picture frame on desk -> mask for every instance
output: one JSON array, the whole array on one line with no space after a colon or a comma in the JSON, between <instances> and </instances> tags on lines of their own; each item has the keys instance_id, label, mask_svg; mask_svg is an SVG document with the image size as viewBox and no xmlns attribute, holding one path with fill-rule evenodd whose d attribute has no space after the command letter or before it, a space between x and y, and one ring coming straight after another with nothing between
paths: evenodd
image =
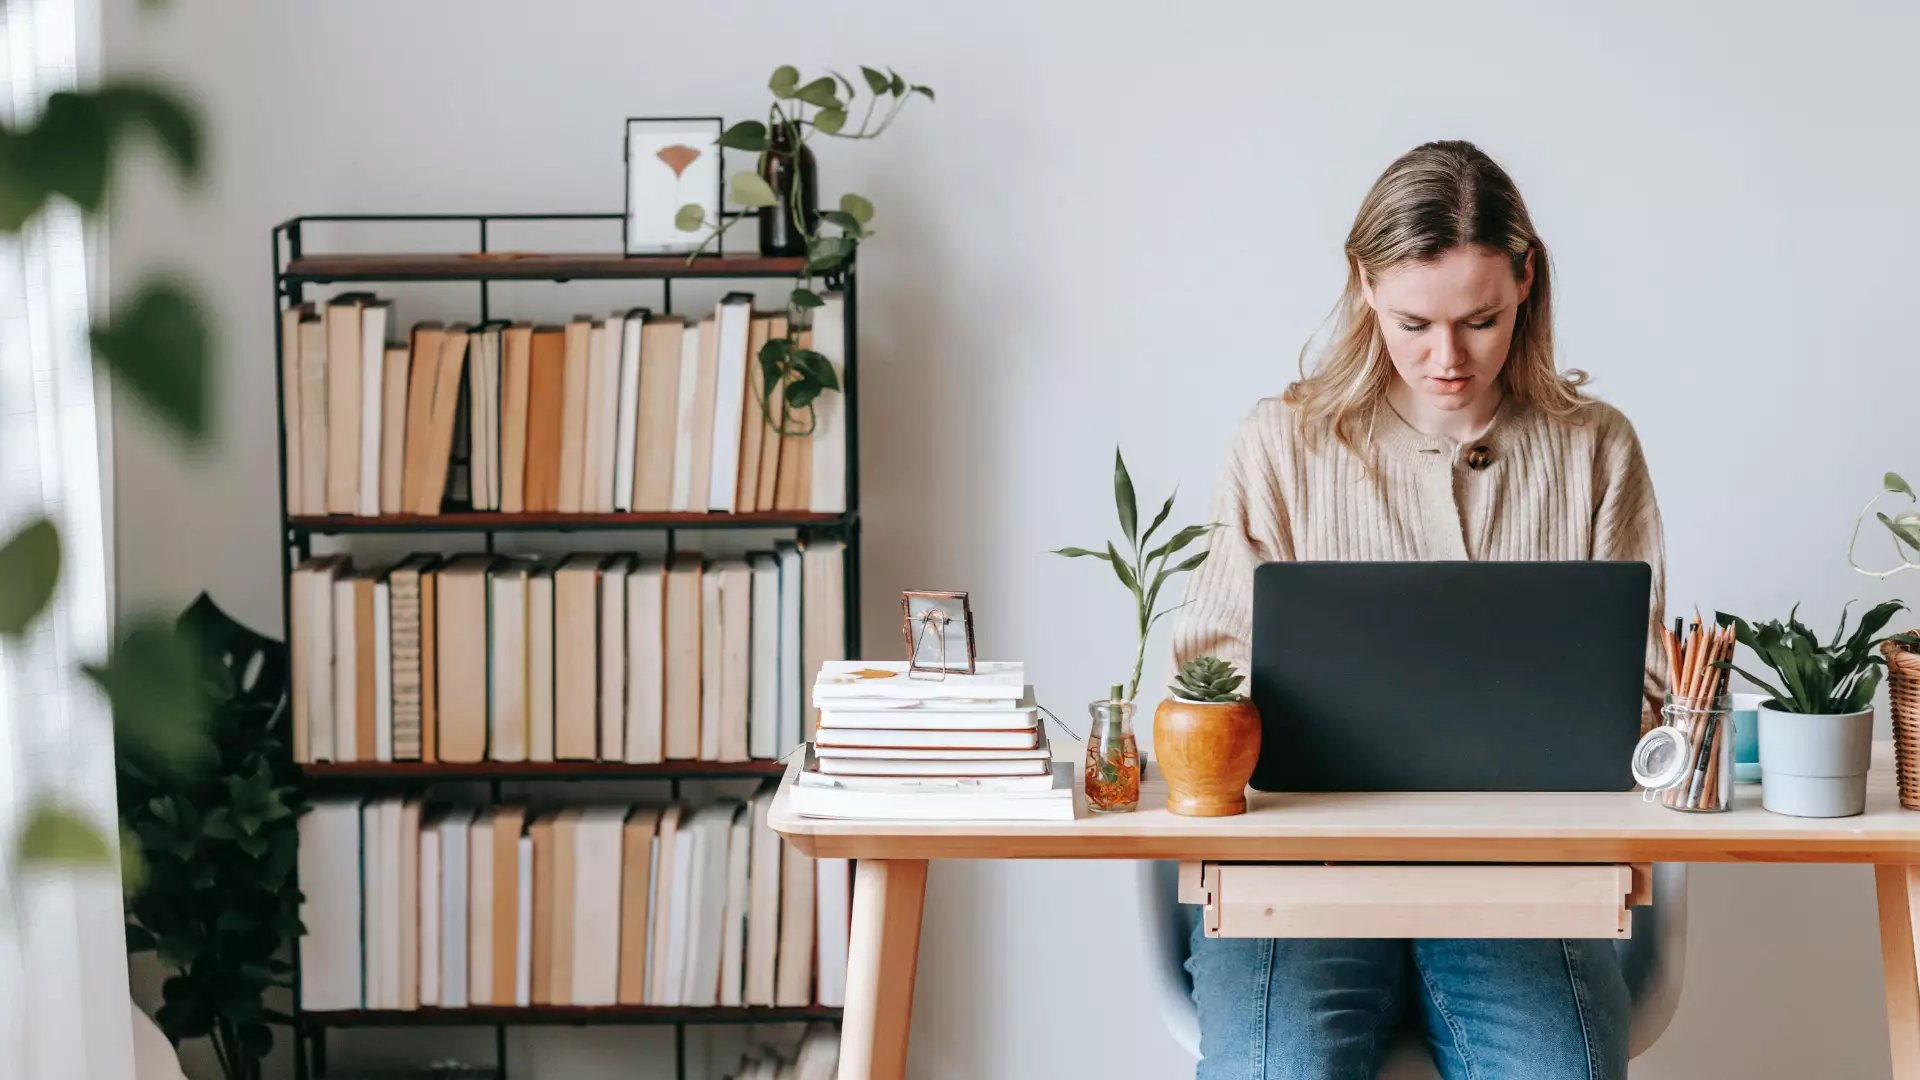
<instances>
[{"instance_id":1,"label":"picture frame on desk","mask_svg":"<svg viewBox=\"0 0 1920 1080\"><path fill-rule=\"evenodd\" d=\"M909 663L909 675L975 674L976 652L968 593L944 591L903 591L903 628Z\"/></svg>"},{"instance_id":2,"label":"picture frame on desk","mask_svg":"<svg viewBox=\"0 0 1920 1080\"><path fill-rule=\"evenodd\" d=\"M623 144L626 169L623 222L623 252L627 257L690 254L698 249L705 230L687 233L677 228L674 218L682 205L700 205L708 221L721 217L724 174L723 150L718 143L724 121L719 117L627 118ZM716 238L713 254L720 255L725 237Z\"/></svg>"}]
</instances>

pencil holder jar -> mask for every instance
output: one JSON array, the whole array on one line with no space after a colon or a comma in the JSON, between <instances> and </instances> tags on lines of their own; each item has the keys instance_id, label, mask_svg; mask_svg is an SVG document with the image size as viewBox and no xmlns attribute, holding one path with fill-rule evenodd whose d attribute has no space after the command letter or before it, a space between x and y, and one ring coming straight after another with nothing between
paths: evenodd
<instances>
[{"instance_id":1,"label":"pencil holder jar","mask_svg":"<svg viewBox=\"0 0 1920 1080\"><path fill-rule=\"evenodd\" d=\"M1735 775L1731 698L1723 693L1711 701L1696 702L1669 694L1662 711L1662 723L1644 737L1634 753L1633 774L1646 791L1646 797L1671 809L1688 812L1723 812L1731 809Z\"/></svg>"}]
</instances>

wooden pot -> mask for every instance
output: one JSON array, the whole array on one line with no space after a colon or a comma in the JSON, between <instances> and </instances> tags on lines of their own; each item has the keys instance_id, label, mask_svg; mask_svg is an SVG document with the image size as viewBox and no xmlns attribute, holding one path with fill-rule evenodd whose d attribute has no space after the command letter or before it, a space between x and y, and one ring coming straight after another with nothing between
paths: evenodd
<instances>
[{"instance_id":1,"label":"wooden pot","mask_svg":"<svg viewBox=\"0 0 1920 1080\"><path fill-rule=\"evenodd\" d=\"M1245 788L1255 768L1261 744L1261 721L1257 710L1250 700L1225 703L1200 703L1170 697L1162 701L1155 714L1153 740L1158 766L1168 785L1168 811L1185 816L1209 817L1238 815L1246 810Z\"/></svg>"}]
</instances>

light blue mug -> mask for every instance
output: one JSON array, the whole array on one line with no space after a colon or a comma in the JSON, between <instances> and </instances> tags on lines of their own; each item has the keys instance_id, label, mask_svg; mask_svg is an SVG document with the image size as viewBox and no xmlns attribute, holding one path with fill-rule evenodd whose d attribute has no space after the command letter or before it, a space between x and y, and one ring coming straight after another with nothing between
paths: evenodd
<instances>
[{"instance_id":1,"label":"light blue mug","mask_svg":"<svg viewBox=\"0 0 1920 1080\"><path fill-rule=\"evenodd\" d=\"M1732 693L1732 718L1735 742L1735 778L1737 783L1758 783L1761 779L1758 742L1758 709L1768 698L1767 694L1743 693Z\"/></svg>"}]
</instances>

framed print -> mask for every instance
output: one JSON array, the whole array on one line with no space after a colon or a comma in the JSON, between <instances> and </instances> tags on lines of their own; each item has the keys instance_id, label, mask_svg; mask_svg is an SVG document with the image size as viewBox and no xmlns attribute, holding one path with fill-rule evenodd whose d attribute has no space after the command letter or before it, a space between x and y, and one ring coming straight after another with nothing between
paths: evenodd
<instances>
[{"instance_id":1,"label":"framed print","mask_svg":"<svg viewBox=\"0 0 1920 1080\"><path fill-rule=\"evenodd\" d=\"M909 673L975 673L975 647L968 594L962 592L904 591L903 596L904 631L909 657Z\"/></svg>"},{"instance_id":2,"label":"framed print","mask_svg":"<svg viewBox=\"0 0 1920 1080\"><path fill-rule=\"evenodd\" d=\"M681 207L691 203L702 207L708 221L718 220L722 205L722 151L717 142L722 130L721 117L703 118L631 118L626 121L625 150L626 157L625 248L626 255L687 254L697 249L705 231L685 233L676 227L675 217Z\"/></svg>"}]
</instances>

